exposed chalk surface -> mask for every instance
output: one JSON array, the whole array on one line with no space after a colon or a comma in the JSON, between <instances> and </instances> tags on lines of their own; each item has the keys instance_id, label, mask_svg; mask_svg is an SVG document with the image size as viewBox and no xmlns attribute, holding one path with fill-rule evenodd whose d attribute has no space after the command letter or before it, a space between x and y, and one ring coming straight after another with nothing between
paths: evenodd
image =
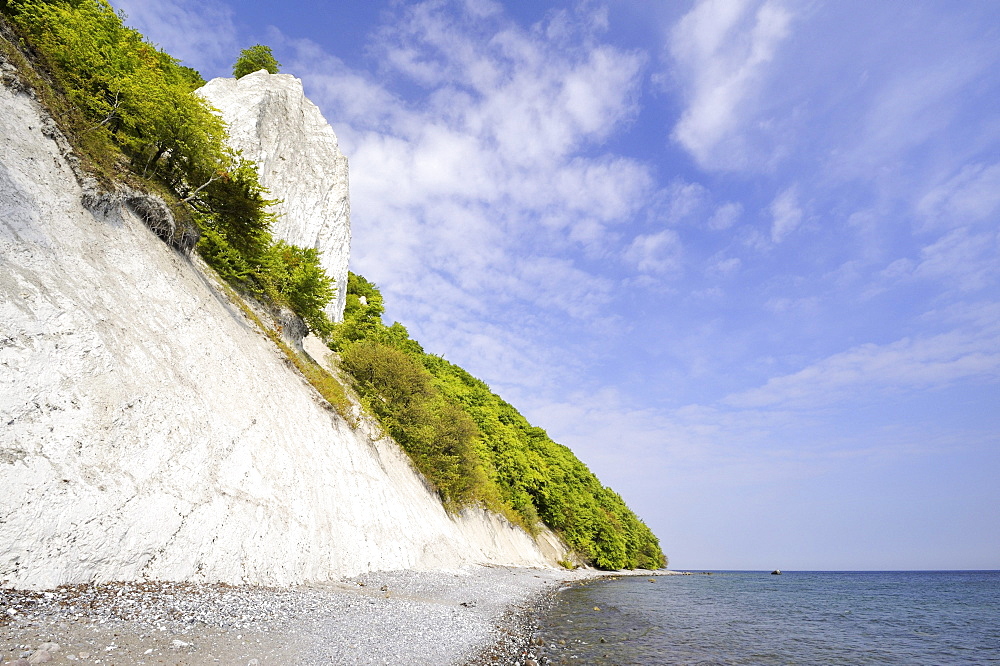
<instances>
[{"instance_id":1,"label":"exposed chalk surface","mask_svg":"<svg viewBox=\"0 0 1000 666\"><path fill-rule=\"evenodd\" d=\"M560 558L548 537L544 553L526 532L491 514L472 509L451 517L398 446L365 421L355 428L328 407L264 335L231 304L198 263L168 248L127 209L88 210L80 203L83 192L52 134L43 131L46 116L28 95L0 87L0 587L43 589L69 583L148 579L279 586L333 580L374 570L449 568L472 563L543 566Z\"/></svg>"},{"instance_id":2,"label":"exposed chalk surface","mask_svg":"<svg viewBox=\"0 0 1000 666\"><path fill-rule=\"evenodd\" d=\"M298 664L466 664L485 647L519 635L525 629L516 625L517 617L545 591L554 589L562 581L595 575L592 571L567 572L548 569L467 567L449 572L383 572L321 585L283 589L187 584L120 583L67 587L32 594L0 590L0 655L10 661L39 651L45 643L58 644L53 663L229 665Z\"/></svg>"},{"instance_id":3,"label":"exposed chalk surface","mask_svg":"<svg viewBox=\"0 0 1000 666\"><path fill-rule=\"evenodd\" d=\"M348 160L340 150L337 137L317 106L306 97L300 80L288 74L271 74L263 70L239 78L215 78L197 92L219 110L228 128L231 146L256 163L261 182L270 192L269 197L281 201L273 208L279 215L273 226L274 235L290 243L322 251L321 265L337 283L337 297L326 310L334 321L341 321L345 302L351 237Z\"/></svg>"}]
</instances>

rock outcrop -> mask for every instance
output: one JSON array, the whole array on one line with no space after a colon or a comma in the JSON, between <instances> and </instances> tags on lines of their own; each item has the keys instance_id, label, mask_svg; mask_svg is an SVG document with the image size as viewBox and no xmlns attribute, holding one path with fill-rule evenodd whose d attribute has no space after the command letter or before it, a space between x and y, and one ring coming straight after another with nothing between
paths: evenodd
<instances>
[{"instance_id":1,"label":"rock outcrop","mask_svg":"<svg viewBox=\"0 0 1000 666\"><path fill-rule=\"evenodd\" d=\"M319 110L304 94L301 81L288 74L270 74L264 70L238 78L214 78L197 92L219 111L228 127L232 147L257 164L261 183L270 190L270 197L281 200L274 210L281 215L272 229L276 236L292 244L321 250L321 265L337 283L337 299L327 307L327 313L333 321L341 321L345 302L350 243L350 214L348 161L340 151L336 135Z\"/></svg>"},{"instance_id":2,"label":"rock outcrop","mask_svg":"<svg viewBox=\"0 0 1000 666\"><path fill-rule=\"evenodd\" d=\"M450 516L398 446L364 421L354 428L332 410L228 299L197 261L161 242L127 203L84 207L84 191L54 139L43 132L45 114L28 95L0 85L0 585L39 589L66 583L150 578L278 585L333 579L370 570L455 567L470 562L544 566L566 555L550 534L544 551L527 533L482 510ZM270 136L264 171L273 160L305 160L309 145L282 146L280 118L261 111L256 117L272 119L261 131ZM303 110L297 121L335 145L311 113ZM333 224L325 218L307 223L320 236ZM346 201L340 194L315 192L316 200ZM284 107L284 94L260 105ZM290 90L299 88L291 77L277 77ZM300 173L308 180L312 167L303 161Z\"/></svg>"}]
</instances>

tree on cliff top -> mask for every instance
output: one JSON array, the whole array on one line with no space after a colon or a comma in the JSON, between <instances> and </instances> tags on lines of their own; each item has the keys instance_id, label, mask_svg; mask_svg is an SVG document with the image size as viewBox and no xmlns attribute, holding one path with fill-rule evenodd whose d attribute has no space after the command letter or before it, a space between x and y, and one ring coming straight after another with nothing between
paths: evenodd
<instances>
[{"instance_id":1,"label":"tree on cliff top","mask_svg":"<svg viewBox=\"0 0 1000 666\"><path fill-rule=\"evenodd\" d=\"M238 79L248 74L264 69L273 74L277 74L280 68L280 64L274 57L270 48L261 44L257 44L242 51L233 68L233 74Z\"/></svg>"}]
</instances>

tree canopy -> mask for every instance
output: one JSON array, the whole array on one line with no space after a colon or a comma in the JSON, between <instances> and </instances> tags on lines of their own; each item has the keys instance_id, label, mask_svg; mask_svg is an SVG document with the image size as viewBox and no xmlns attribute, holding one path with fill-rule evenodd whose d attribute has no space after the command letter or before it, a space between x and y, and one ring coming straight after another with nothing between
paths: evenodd
<instances>
[{"instance_id":1,"label":"tree canopy","mask_svg":"<svg viewBox=\"0 0 1000 666\"><path fill-rule=\"evenodd\" d=\"M266 45L257 44L243 50L233 67L233 74L238 79L246 75L263 69L272 74L277 74L280 69L280 64L274 57L270 48Z\"/></svg>"},{"instance_id":2,"label":"tree canopy","mask_svg":"<svg viewBox=\"0 0 1000 666\"><path fill-rule=\"evenodd\" d=\"M321 269L319 251L279 242L271 236L274 202L259 181L256 165L228 148L224 123L194 91L205 83L200 75L146 41L138 31L128 27L106 0L6 0L0 8L34 49L68 98L84 117L86 126L69 135L79 144L98 145L107 154L94 159L115 164L123 153L130 168L124 176L175 199L174 212L197 226L199 252L224 278L270 304L291 307L314 331L327 332L330 325L323 308L334 298L333 280ZM258 45L244 51L239 62L276 72L278 65L267 47Z\"/></svg>"}]
</instances>

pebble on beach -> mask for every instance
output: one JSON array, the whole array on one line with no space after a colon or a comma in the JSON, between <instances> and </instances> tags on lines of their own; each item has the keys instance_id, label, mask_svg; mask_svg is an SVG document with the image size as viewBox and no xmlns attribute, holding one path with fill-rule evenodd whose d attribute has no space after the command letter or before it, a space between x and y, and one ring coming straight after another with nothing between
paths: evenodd
<instances>
[{"instance_id":1,"label":"pebble on beach","mask_svg":"<svg viewBox=\"0 0 1000 666\"><path fill-rule=\"evenodd\" d=\"M173 663L180 658L190 664L217 663L245 666L335 664L504 664L550 663L541 653L542 641L530 612L555 594L564 581L591 578L596 572L492 567L468 567L462 570L377 572L342 581L278 589L262 587L160 582L134 582L67 585L44 592L0 590L0 622L6 638L4 666L52 663ZM38 634L44 626L48 635Z\"/></svg>"}]
</instances>

